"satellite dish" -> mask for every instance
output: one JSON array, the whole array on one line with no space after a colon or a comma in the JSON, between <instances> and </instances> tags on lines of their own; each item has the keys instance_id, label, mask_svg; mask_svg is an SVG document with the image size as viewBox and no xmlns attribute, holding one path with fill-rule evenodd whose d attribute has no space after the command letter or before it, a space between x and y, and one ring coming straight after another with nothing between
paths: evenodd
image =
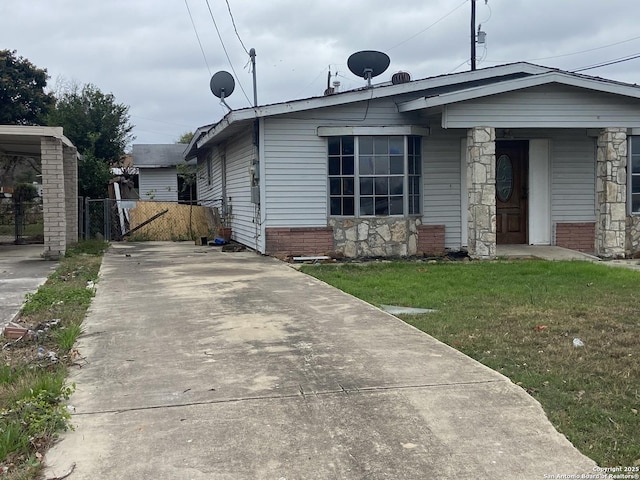
<instances>
[{"instance_id":1,"label":"satellite dish","mask_svg":"<svg viewBox=\"0 0 640 480\"><path fill-rule=\"evenodd\" d=\"M351 72L356 75L362 77L367 80L367 86L371 87L371 78L375 77L386 71L390 64L390 57L383 52L367 50L354 53L348 59L348 67Z\"/></svg>"},{"instance_id":2,"label":"satellite dish","mask_svg":"<svg viewBox=\"0 0 640 480\"><path fill-rule=\"evenodd\" d=\"M217 97L223 99L229 96L233 93L235 86L235 81L232 75L225 71L219 71L212 76L210 82L210 88L213 94Z\"/></svg>"}]
</instances>

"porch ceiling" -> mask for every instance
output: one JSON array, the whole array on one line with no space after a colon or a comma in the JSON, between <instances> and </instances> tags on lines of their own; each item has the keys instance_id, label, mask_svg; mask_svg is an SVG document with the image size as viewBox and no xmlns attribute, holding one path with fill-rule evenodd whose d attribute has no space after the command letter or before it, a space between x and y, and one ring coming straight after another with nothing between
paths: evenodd
<instances>
[{"instance_id":1,"label":"porch ceiling","mask_svg":"<svg viewBox=\"0 0 640 480\"><path fill-rule=\"evenodd\" d=\"M41 143L41 137L54 137L62 140L63 145L73 148L73 144L63 135L62 127L21 126L9 125L0 125L0 153L11 155L40 157Z\"/></svg>"}]
</instances>

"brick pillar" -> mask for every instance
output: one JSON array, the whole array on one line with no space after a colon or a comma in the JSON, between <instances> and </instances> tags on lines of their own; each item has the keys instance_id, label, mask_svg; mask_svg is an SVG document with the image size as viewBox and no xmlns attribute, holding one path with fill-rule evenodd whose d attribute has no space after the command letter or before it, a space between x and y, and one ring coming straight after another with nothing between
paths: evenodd
<instances>
[{"instance_id":1,"label":"brick pillar","mask_svg":"<svg viewBox=\"0 0 640 480\"><path fill-rule=\"evenodd\" d=\"M609 258L623 257L625 253L627 182L627 141L626 128L604 128L599 134L597 144L596 218L596 239L595 246L596 254L602 257Z\"/></svg>"},{"instance_id":2,"label":"brick pillar","mask_svg":"<svg viewBox=\"0 0 640 480\"><path fill-rule=\"evenodd\" d=\"M78 241L78 186L77 179L78 175L77 166L77 148L69 147L64 146L63 150L64 166L63 164L64 184L65 198L66 220L66 244L67 246Z\"/></svg>"},{"instance_id":3,"label":"brick pillar","mask_svg":"<svg viewBox=\"0 0 640 480\"><path fill-rule=\"evenodd\" d=\"M468 201L468 242L469 254L472 258L487 259L495 258L496 252L496 201L495 178L495 129L491 127L475 127L468 130L467 145L467 179Z\"/></svg>"},{"instance_id":4,"label":"brick pillar","mask_svg":"<svg viewBox=\"0 0 640 480\"><path fill-rule=\"evenodd\" d=\"M43 196L44 230L44 257L48 259L57 259L65 254L66 243L66 230L67 226L65 210L65 195L63 149L62 140L52 137L41 137L41 148Z\"/></svg>"}]
</instances>

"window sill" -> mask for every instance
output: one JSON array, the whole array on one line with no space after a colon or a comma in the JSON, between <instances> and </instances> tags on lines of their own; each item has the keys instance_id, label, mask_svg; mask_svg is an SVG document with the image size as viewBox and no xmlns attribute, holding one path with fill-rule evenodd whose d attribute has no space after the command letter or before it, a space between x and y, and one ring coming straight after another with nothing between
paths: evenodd
<instances>
[{"instance_id":1,"label":"window sill","mask_svg":"<svg viewBox=\"0 0 640 480\"><path fill-rule=\"evenodd\" d=\"M354 220L358 220L362 219L366 220L373 219L394 219L417 218L422 218L423 214L411 214L407 215L397 215L375 216L352 216L330 215L327 217L330 219Z\"/></svg>"}]
</instances>

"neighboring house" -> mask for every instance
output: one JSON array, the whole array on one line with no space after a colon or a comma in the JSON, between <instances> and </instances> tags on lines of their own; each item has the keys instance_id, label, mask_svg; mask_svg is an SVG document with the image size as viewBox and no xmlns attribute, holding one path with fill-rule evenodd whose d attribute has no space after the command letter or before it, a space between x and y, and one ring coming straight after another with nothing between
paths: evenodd
<instances>
[{"instance_id":1,"label":"neighboring house","mask_svg":"<svg viewBox=\"0 0 640 480\"><path fill-rule=\"evenodd\" d=\"M203 173L198 185L202 204L219 206L235 240L265 254L315 255L335 252L349 256L392 256L466 249L475 258L495 258L497 244L557 245L614 258L640 252L640 86L524 63L517 63L396 84L389 83L337 94L229 112L218 124L199 128L184 155L188 159L196 158Z\"/></svg>"},{"instance_id":2,"label":"neighboring house","mask_svg":"<svg viewBox=\"0 0 640 480\"><path fill-rule=\"evenodd\" d=\"M190 193L188 186L183 185L183 179L179 174L177 166L184 163L183 155L186 145L182 144L134 144L132 150L132 163L134 168L138 169L138 188L140 200L189 203L190 198L197 202L197 190L195 185ZM189 163L195 167L195 161Z\"/></svg>"}]
</instances>

